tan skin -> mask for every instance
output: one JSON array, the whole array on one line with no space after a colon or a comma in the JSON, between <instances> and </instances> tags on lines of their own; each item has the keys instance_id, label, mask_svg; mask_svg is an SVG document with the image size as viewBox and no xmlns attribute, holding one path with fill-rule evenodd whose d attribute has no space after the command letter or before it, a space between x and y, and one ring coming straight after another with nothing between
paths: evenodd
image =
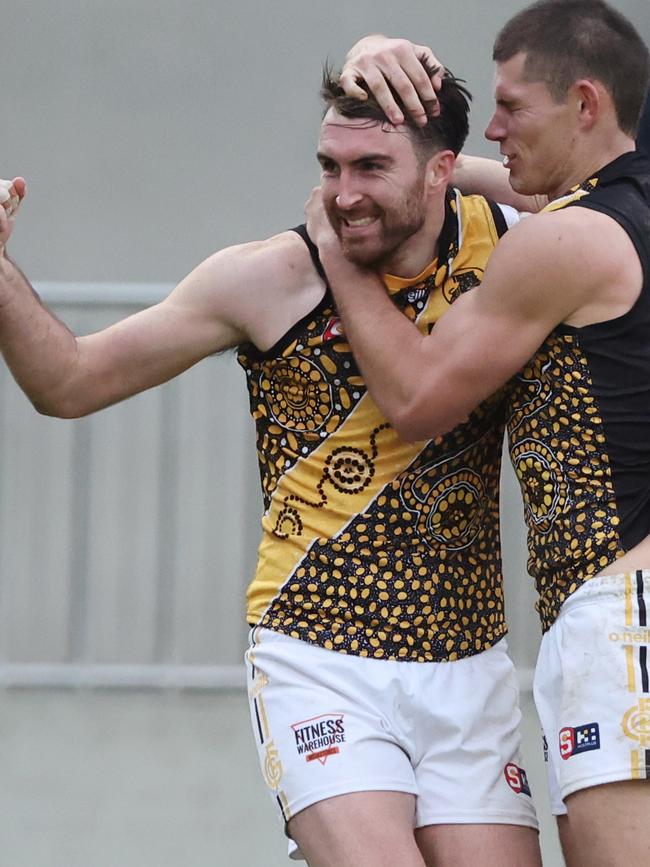
<instances>
[{"instance_id":1,"label":"tan skin","mask_svg":"<svg viewBox=\"0 0 650 867\"><path fill-rule=\"evenodd\" d=\"M608 216L580 208L533 216L509 231L492 256L481 287L459 298L429 336L422 336L391 304L378 277L346 260L323 212L320 199L333 191L316 189L307 207L310 232L318 245L350 341L369 388L385 414L406 439L421 439L449 430L521 368L558 322L581 326L617 317L631 309L641 290L643 276L639 259L626 232ZM617 156L635 149L634 141L618 128L610 95L599 81L577 80L561 103L554 101L543 84L523 79L523 54L497 65L495 94L496 109L485 135L498 143L510 169L514 190L522 195L544 194L552 198L588 177ZM581 790L566 798L568 813L558 823L568 867L615 867L647 861L650 845L647 818L650 813L650 788L642 781L625 781ZM378 79L388 71L397 90L409 79L402 96L410 107L422 89L426 106L432 91L408 73L396 77L394 63L405 69L403 39L393 55L387 40L372 36L350 53L347 76ZM602 573L633 571L650 565L650 538L645 539ZM400 119L387 88L376 93L385 111ZM423 47L412 46L416 58Z\"/></svg>"}]
</instances>

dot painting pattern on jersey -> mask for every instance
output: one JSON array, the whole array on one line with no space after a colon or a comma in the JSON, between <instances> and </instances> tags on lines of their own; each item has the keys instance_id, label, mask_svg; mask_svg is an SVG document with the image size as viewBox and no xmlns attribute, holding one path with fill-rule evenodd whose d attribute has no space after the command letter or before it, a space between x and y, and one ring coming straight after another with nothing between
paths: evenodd
<instances>
[{"instance_id":1,"label":"dot painting pattern on jersey","mask_svg":"<svg viewBox=\"0 0 650 867\"><path fill-rule=\"evenodd\" d=\"M538 604L544 630L552 624L563 601L587 579L607 566L619 553L618 517L602 419L593 391L587 361L574 334L552 334L517 379L511 393L508 429L511 460L521 485L529 534L529 572L535 578L540 596Z\"/></svg>"}]
</instances>

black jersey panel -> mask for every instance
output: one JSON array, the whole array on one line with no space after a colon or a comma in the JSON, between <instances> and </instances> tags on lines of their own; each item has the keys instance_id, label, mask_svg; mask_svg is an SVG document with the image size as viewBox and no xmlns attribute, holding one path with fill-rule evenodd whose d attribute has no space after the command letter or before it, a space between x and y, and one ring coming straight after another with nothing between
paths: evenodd
<instances>
[{"instance_id":1,"label":"black jersey panel","mask_svg":"<svg viewBox=\"0 0 650 867\"><path fill-rule=\"evenodd\" d=\"M638 254L643 270L643 285L638 299L627 313L614 319L580 328L562 326L558 332L575 335L587 360L592 380L592 392L600 409L621 523L619 529L623 546L628 550L650 533L650 161L635 152L618 158L600 174L598 186L588 196L573 203L568 207L585 207L608 215L626 230Z\"/></svg>"}]
</instances>

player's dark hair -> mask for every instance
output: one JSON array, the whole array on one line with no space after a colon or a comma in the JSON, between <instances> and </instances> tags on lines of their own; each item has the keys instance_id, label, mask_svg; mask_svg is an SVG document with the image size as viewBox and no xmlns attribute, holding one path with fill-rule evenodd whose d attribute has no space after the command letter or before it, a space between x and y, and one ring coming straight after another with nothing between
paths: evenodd
<instances>
[{"instance_id":1,"label":"player's dark hair","mask_svg":"<svg viewBox=\"0 0 650 867\"><path fill-rule=\"evenodd\" d=\"M511 18L496 37L492 58L498 62L506 62L520 52L526 52L524 70L525 80L544 82L555 102L563 102L570 87L581 78L600 81L612 97L620 129L628 135L635 136L650 74L650 64L648 48L632 24L619 12L602 0L540 0Z\"/></svg>"},{"instance_id":2,"label":"player's dark hair","mask_svg":"<svg viewBox=\"0 0 650 867\"><path fill-rule=\"evenodd\" d=\"M429 117L426 125L421 127L416 124L396 92L391 88L394 98L404 115L407 128L419 160L426 162L433 154L448 148L457 156L464 144L469 130L469 102L472 96L462 83L446 70L438 96L441 111L437 117ZM324 115L331 107L346 118L365 118L383 123L390 122L365 82L358 82L368 95L366 101L347 96L330 66L326 64L323 70L321 95L324 105ZM436 70L423 61L427 75L432 76Z\"/></svg>"}]
</instances>

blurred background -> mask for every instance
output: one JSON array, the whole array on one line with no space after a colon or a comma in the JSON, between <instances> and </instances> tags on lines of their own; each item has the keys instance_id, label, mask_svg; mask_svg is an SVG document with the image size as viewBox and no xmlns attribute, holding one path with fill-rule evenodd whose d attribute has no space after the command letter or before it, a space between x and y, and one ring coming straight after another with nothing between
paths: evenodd
<instances>
[{"instance_id":1,"label":"blurred background","mask_svg":"<svg viewBox=\"0 0 650 867\"><path fill-rule=\"evenodd\" d=\"M62 421L39 417L2 367L0 384L0 867L164 867L168 865L270 867L287 863L282 832L259 774L249 726L241 659L246 643L243 594L253 572L261 507L244 378L232 354L206 360L176 381L84 420ZM339 66L351 44L367 32L386 32L429 44L475 95L468 152L496 157L497 149L481 137L491 111L491 43L500 25L524 3L513 0L431 0L332 2L326 7L297 0L210 0L20 0L2 0L0 76L3 129L1 176L25 175L29 193L20 215L10 251L50 306L77 334L94 331L158 299L201 260L222 246L268 236L302 221L303 202L318 178L315 148L320 120L318 92L323 61ZM525 563L520 497L506 466L503 493L503 530L511 647L521 673L528 761L542 816L545 865L562 865L546 801L539 735L528 690L540 633ZM619 7L650 42L649 0L614 0Z\"/></svg>"}]
</instances>

